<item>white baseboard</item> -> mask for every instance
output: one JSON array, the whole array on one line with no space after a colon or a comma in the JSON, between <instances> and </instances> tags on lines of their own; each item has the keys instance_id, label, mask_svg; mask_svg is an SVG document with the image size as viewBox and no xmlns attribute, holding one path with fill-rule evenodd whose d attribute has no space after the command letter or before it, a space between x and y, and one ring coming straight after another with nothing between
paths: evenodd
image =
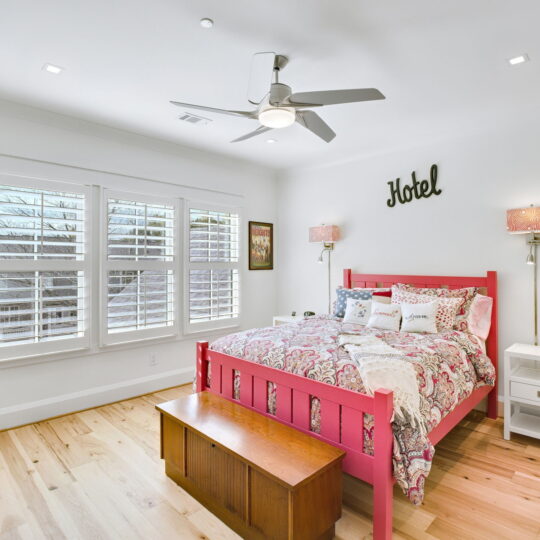
<instances>
[{"instance_id":1,"label":"white baseboard","mask_svg":"<svg viewBox=\"0 0 540 540\"><path fill-rule=\"evenodd\" d=\"M192 381L194 376L194 368L190 367L165 372L154 375L129 380L107 385L92 388L77 392L65 394L51 398L0 408L0 430L23 425L58 416L106 404L162 389L187 383Z\"/></svg>"}]
</instances>

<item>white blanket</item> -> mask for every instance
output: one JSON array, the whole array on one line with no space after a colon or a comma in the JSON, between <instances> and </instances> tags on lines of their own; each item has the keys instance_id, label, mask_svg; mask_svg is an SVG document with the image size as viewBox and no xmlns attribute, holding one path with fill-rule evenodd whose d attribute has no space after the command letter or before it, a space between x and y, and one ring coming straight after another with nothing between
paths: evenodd
<instances>
[{"instance_id":1,"label":"white blanket","mask_svg":"<svg viewBox=\"0 0 540 540\"><path fill-rule=\"evenodd\" d=\"M394 416L402 423L408 423L425 434L427 430L426 423L421 413L420 404L421 400L416 372L412 365L401 352L388 345L381 339L373 336L363 336L355 334L340 334L339 339L339 345L344 347L359 370L366 391L372 396L376 389L384 388L393 391L394 409Z\"/></svg>"}]
</instances>

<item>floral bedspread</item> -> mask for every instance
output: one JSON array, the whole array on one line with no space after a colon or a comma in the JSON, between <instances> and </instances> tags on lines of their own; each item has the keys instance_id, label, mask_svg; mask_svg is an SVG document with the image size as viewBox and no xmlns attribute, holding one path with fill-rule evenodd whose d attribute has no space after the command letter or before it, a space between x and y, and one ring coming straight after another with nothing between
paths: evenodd
<instances>
[{"instance_id":1,"label":"floral bedspread","mask_svg":"<svg viewBox=\"0 0 540 540\"><path fill-rule=\"evenodd\" d=\"M223 337L212 343L210 349L307 377L319 381L356 391L365 393L357 367L343 348L338 346L337 340L340 333L357 333L363 335L374 335L404 354L406 359L412 363L417 373L421 398L421 412L430 430L479 386L495 384L495 369L485 353L479 339L469 334L451 330L436 334L417 334L371 329L326 316L318 316L298 322L272 327L245 331ZM435 449L427 437L407 424L401 424L395 419L393 425L394 438L393 461L394 476L408 498L416 505L423 501L425 481L430 470ZM373 454L373 417L366 414L364 420L364 451ZM320 405L314 397L312 404L312 430L318 433L320 426ZM269 409L272 413L275 406L275 394L270 387Z\"/></svg>"}]
</instances>

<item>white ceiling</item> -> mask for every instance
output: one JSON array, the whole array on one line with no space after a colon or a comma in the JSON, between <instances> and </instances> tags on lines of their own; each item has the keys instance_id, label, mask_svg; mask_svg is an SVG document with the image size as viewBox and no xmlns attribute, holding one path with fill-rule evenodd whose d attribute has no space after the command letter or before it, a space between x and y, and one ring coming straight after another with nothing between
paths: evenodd
<instances>
[{"instance_id":1,"label":"white ceiling","mask_svg":"<svg viewBox=\"0 0 540 540\"><path fill-rule=\"evenodd\" d=\"M488 123L493 125L538 110L540 91L540 2L536 0L388 0L380 3L372 0L197 0L1 0L0 5L0 97L167 140L281 168L323 163L365 155L466 131ZM222 108L250 109L246 96L249 68L253 52L272 51L288 55L291 60L280 78L297 92L328 89L376 87L388 97L385 101L323 107L318 112L338 134L329 145L298 125L272 132L278 144L266 144L267 134L234 145L227 142L257 127L255 121L198 112L214 120L207 126L190 125L177 119L182 110L168 104L171 99ZM526 52L533 61L511 68L505 59ZM67 69L57 77L40 69L47 61ZM215 28L206 30L198 26L200 17L213 17Z\"/></svg>"}]
</instances>

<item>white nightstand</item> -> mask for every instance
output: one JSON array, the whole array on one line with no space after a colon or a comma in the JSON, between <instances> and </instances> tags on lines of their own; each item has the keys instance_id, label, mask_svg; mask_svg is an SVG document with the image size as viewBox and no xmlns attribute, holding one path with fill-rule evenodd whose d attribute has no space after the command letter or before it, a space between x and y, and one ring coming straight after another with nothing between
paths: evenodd
<instances>
[{"instance_id":1,"label":"white nightstand","mask_svg":"<svg viewBox=\"0 0 540 540\"><path fill-rule=\"evenodd\" d=\"M280 315L278 316L274 316L273 319L273 326L278 326L284 324L295 322L299 321L303 319L303 316L296 316Z\"/></svg>"},{"instance_id":2,"label":"white nightstand","mask_svg":"<svg viewBox=\"0 0 540 540\"><path fill-rule=\"evenodd\" d=\"M540 347L526 344L514 344L505 351L504 379L504 438L508 440L511 432L533 437L540 438Z\"/></svg>"}]
</instances>

